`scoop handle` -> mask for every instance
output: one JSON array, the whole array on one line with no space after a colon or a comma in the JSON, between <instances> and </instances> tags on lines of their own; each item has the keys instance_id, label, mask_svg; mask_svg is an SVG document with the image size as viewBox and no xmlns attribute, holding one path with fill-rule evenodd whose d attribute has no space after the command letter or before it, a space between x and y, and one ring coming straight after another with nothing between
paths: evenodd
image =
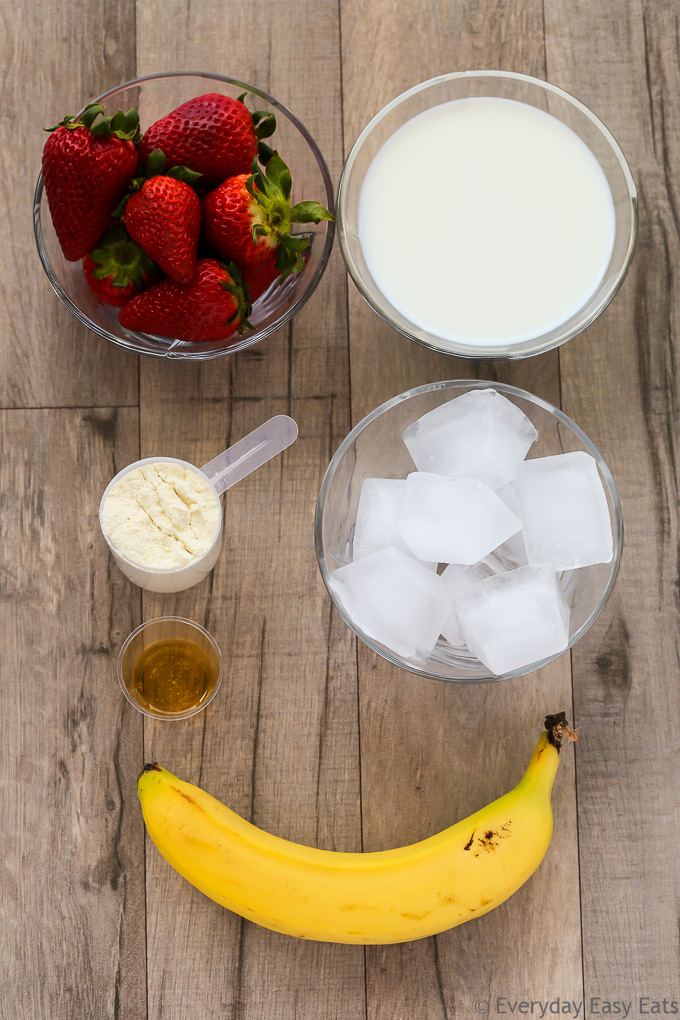
<instances>
[{"instance_id":1,"label":"scoop handle","mask_svg":"<svg viewBox=\"0 0 680 1020\"><path fill-rule=\"evenodd\" d=\"M287 415L276 415L203 466L201 470L208 478L219 495L241 480L291 445L298 436L298 428L296 422Z\"/></svg>"}]
</instances>

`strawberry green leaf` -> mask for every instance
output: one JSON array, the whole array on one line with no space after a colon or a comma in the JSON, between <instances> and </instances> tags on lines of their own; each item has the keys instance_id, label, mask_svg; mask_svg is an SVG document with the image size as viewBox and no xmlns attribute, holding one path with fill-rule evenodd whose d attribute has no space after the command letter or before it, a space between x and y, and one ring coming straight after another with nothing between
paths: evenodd
<instances>
[{"instance_id":1,"label":"strawberry green leaf","mask_svg":"<svg viewBox=\"0 0 680 1020\"><path fill-rule=\"evenodd\" d=\"M290 169L275 150L265 168L260 168L257 156L252 160L251 173L244 184L248 192L260 207L260 211L251 209L251 237L255 245L260 237L268 237L274 246L278 244L277 267L284 277L291 272L301 272L305 262L297 256L309 246L311 234L290 236L291 223L317 223L323 220L334 220L334 215L316 201L301 201L291 209L289 200L292 188Z\"/></svg>"},{"instance_id":2,"label":"strawberry green leaf","mask_svg":"<svg viewBox=\"0 0 680 1020\"><path fill-rule=\"evenodd\" d=\"M227 326L239 318L238 333L242 334L245 328L254 328L249 320L249 316L252 311L252 307L250 291L235 263L226 264L219 262L229 275L229 279L221 281L222 287L234 297L237 306L235 312L227 319Z\"/></svg>"},{"instance_id":3,"label":"strawberry green leaf","mask_svg":"<svg viewBox=\"0 0 680 1020\"><path fill-rule=\"evenodd\" d=\"M176 166L167 171L166 176L182 181L193 186L202 175L201 173L184 166Z\"/></svg>"},{"instance_id":4,"label":"strawberry green leaf","mask_svg":"<svg viewBox=\"0 0 680 1020\"><path fill-rule=\"evenodd\" d=\"M144 275L158 272L155 264L143 249L136 242L132 240L122 225L116 225L109 228L97 247L91 252L89 257L96 267L91 274L98 279L110 278L114 287L125 287L131 282L141 289L144 284Z\"/></svg>"},{"instance_id":5,"label":"strawberry green leaf","mask_svg":"<svg viewBox=\"0 0 680 1020\"><path fill-rule=\"evenodd\" d=\"M124 195L112 213L112 218L119 220L123 217L127 203L130 197L131 192L127 193L129 194Z\"/></svg>"},{"instance_id":6,"label":"strawberry green leaf","mask_svg":"<svg viewBox=\"0 0 680 1020\"><path fill-rule=\"evenodd\" d=\"M237 265L233 262L229 262L224 265L233 282L242 287L246 286L241 272Z\"/></svg>"},{"instance_id":7,"label":"strawberry green leaf","mask_svg":"<svg viewBox=\"0 0 680 1020\"><path fill-rule=\"evenodd\" d=\"M309 222L318 223L322 220L332 221L336 218L331 213L317 202L308 200L297 203L290 211L290 221L298 223L307 223Z\"/></svg>"},{"instance_id":8,"label":"strawberry green leaf","mask_svg":"<svg viewBox=\"0 0 680 1020\"><path fill-rule=\"evenodd\" d=\"M85 127L96 137L109 138L112 134L122 140L131 140L137 145L141 139L141 133L139 129L139 116L137 110L131 109L126 115L120 109L112 116L95 123L100 114L104 114L104 108L100 103L92 102L87 104L80 116L67 116L59 124L45 130L52 131L61 126L71 129Z\"/></svg>"},{"instance_id":9,"label":"strawberry green leaf","mask_svg":"<svg viewBox=\"0 0 680 1020\"><path fill-rule=\"evenodd\" d=\"M125 129L126 123L126 116L123 111L119 109L112 117L110 123L110 127L113 132Z\"/></svg>"},{"instance_id":10,"label":"strawberry green leaf","mask_svg":"<svg viewBox=\"0 0 680 1020\"><path fill-rule=\"evenodd\" d=\"M295 255L283 246L280 246L277 252L276 268L280 275L280 282L282 282L294 271L295 263Z\"/></svg>"},{"instance_id":11,"label":"strawberry green leaf","mask_svg":"<svg viewBox=\"0 0 680 1020\"><path fill-rule=\"evenodd\" d=\"M148 156L144 169L144 174L147 179L155 176L164 174L166 165L166 156L162 149L154 149Z\"/></svg>"},{"instance_id":12,"label":"strawberry green leaf","mask_svg":"<svg viewBox=\"0 0 680 1020\"><path fill-rule=\"evenodd\" d=\"M95 137L100 137L109 138L111 134L110 120L105 119L94 124L90 128L90 133Z\"/></svg>"},{"instance_id":13,"label":"strawberry green leaf","mask_svg":"<svg viewBox=\"0 0 680 1020\"><path fill-rule=\"evenodd\" d=\"M266 167L274 152L274 150L263 141L259 141L257 145L259 162Z\"/></svg>"},{"instance_id":14,"label":"strawberry green leaf","mask_svg":"<svg viewBox=\"0 0 680 1020\"><path fill-rule=\"evenodd\" d=\"M259 141L272 135L276 129L276 117L272 112L266 111L256 111L251 115L253 123L256 137Z\"/></svg>"},{"instance_id":15,"label":"strawberry green leaf","mask_svg":"<svg viewBox=\"0 0 680 1020\"><path fill-rule=\"evenodd\" d=\"M288 167L276 150L267 164L266 171L266 181L282 197L286 200L290 199L291 189L291 175Z\"/></svg>"},{"instance_id":16,"label":"strawberry green leaf","mask_svg":"<svg viewBox=\"0 0 680 1020\"><path fill-rule=\"evenodd\" d=\"M92 126L99 115L104 113L104 107L96 103L89 103L85 108L79 120L80 124L92 130Z\"/></svg>"},{"instance_id":17,"label":"strawberry green leaf","mask_svg":"<svg viewBox=\"0 0 680 1020\"><path fill-rule=\"evenodd\" d=\"M280 242L281 245L294 252L299 252L304 250L310 245L310 239L309 235L301 236L288 234L281 237Z\"/></svg>"}]
</instances>

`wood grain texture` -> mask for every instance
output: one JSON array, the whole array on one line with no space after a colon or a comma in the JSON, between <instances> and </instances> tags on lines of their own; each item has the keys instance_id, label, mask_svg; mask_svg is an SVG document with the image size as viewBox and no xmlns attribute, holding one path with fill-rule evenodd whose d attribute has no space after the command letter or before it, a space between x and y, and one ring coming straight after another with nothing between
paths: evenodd
<instances>
[{"instance_id":1,"label":"wood grain texture","mask_svg":"<svg viewBox=\"0 0 680 1020\"><path fill-rule=\"evenodd\" d=\"M134 25L134 0L113 4L87 0L62 5L51 0L39 6L29 4L19 18L17 6L3 0L1 7L4 90L0 124L0 212L5 240L0 251L0 315L3 325L0 353L0 407L89 406L117 406L137 404L137 359L133 356L121 357L121 352L80 325L52 291L38 258L32 228L33 193L40 168L42 149L46 136L40 128L57 123L67 113L75 114L85 103L107 89L134 76L135 64L130 25Z\"/></svg>"},{"instance_id":2,"label":"wood grain texture","mask_svg":"<svg viewBox=\"0 0 680 1020\"><path fill-rule=\"evenodd\" d=\"M11 411L0 414L0 479L2 534L0 549L0 632L3 652L0 708L5 724L0 750L0 860L0 899L4 907L0 935L0 1014L4 1017L112 1017L138 1020L146 1011L143 849L143 828L131 809L128 791L133 789L141 758L141 718L121 698L115 674L116 648L139 620L140 598L109 563L108 550L100 534L95 508L109 476L137 452L136 411L115 409Z\"/></svg>"},{"instance_id":3,"label":"wood grain texture","mask_svg":"<svg viewBox=\"0 0 680 1020\"><path fill-rule=\"evenodd\" d=\"M497 685L458 688L409 676L359 646L363 834L365 851L420 839L452 823L507 790L522 773L546 711L572 708L570 661L567 655L537 675ZM580 918L576 909L566 917L546 914L542 907L555 887L568 888L578 898L578 871L573 756L566 753L553 800L558 834L541 869L519 893L494 913L441 936L410 945L367 949L367 999L369 1020L392 1020L396 1015L434 1020L471 1015L475 1000L488 1000L493 1014L497 997L547 999L555 993L579 1002L582 994ZM456 69L501 67L544 77L542 4L502 5L494 3L426 3L397 18L391 2L372 3L369 9L354 0L342 0L341 13L343 46L344 124L346 151L369 118L388 100L416 82ZM353 423L386 399L415 385L441 379L474 377L511 382L560 405L559 354L555 353L513 365L469 362L431 353L402 338L377 319L352 287L349 296Z\"/></svg>"},{"instance_id":4,"label":"wood grain texture","mask_svg":"<svg viewBox=\"0 0 680 1020\"><path fill-rule=\"evenodd\" d=\"M20 1020L448 1020L470 1018L479 999L498 1017L498 998L583 1001L590 1020L590 998L679 997L677 840L680 836L680 767L672 723L678 716L678 303L680 117L677 8L661 0L537 0L311 1L198 4L188 0L54 3L19 11L5 1L2 10L5 99L0 117L0 200L6 232L1 269L0 428L0 707L6 724L0 749L0 1016ZM43 139L38 128L130 76L172 69L210 70L250 80L286 103L313 132L337 182L344 156L361 128L384 103L416 82L449 70L486 67L523 71L567 88L605 120L630 159L640 195L641 237L630 277L609 309L583 335L556 352L509 366L445 358L412 345L376 318L347 280L337 245L319 290L289 326L249 351L200 366L137 359L81 330L50 289L35 253L29 214ZM318 573L313 544L314 503L326 464L352 425L382 401L420 382L470 376L511 382L562 406L592 437L612 469L622 497L627 541L621 573L607 610L572 654L564 657L538 674L498 685L454 688L401 673L357 643L332 607ZM175 874L143 836L135 779L143 760L157 760L271 832L329 849L371 850L413 841L444 827L506 790L522 774L545 712L572 706L585 741L564 754L553 796L556 831L547 858L532 880L494 913L431 940L371 948L304 943L257 928L213 904ZM298 443L225 496L225 543L216 571L200 586L175 596L141 595L110 563L95 517L100 494L114 472L141 455L170 454L201 464L275 413L290 413L301 427ZM114 678L117 649L138 620L167 613L194 618L215 635L226 658L222 690L207 712L183 724L146 723L123 701Z\"/></svg>"},{"instance_id":5,"label":"wood grain texture","mask_svg":"<svg viewBox=\"0 0 680 1020\"><path fill-rule=\"evenodd\" d=\"M203 366L143 363L141 379L143 453L166 451L202 464L275 413L289 413L299 424L299 439L286 453L225 495L225 546L212 580L188 593L164 600L145 597L145 616L174 611L205 623L227 653L224 689L206 714L176 733L161 727L147 728L144 753L205 787L263 828L302 842L339 849L360 849L359 767L354 643L346 627L334 616L318 572L313 543L314 507L322 476L332 452L350 428L345 273L337 253L315 296L291 324L250 351ZM182 882L150 846L147 855L149 920L149 1009L152 1017L193 1017L198 1003L201 1019L312 1016L353 1020L365 1017L363 953L354 947L307 944L258 928L220 909ZM337 181L341 167L339 42L337 8L326 3L231 5L227 19L215 21L213 9L176 0L170 6L146 4L138 19L138 65L140 73L161 69L169 46L174 48L176 68L215 70L253 83L283 101L313 133ZM180 43L174 25L186 25ZM251 45L256 22L259 42Z\"/></svg>"},{"instance_id":6,"label":"wood grain texture","mask_svg":"<svg viewBox=\"0 0 680 1020\"><path fill-rule=\"evenodd\" d=\"M675 4L637 3L593 8L588 19L577 17L577 10L546 0L547 67L556 83L577 93L611 129L627 156L640 194L640 229L637 253L624 288L600 319L583 335L563 350L563 408L579 421L599 447L619 486L626 533L621 573L606 615L574 650L574 687L577 718L586 738L578 758L578 793L586 996L671 997L679 982L677 848L680 834L680 765L677 742L667 725L680 711L678 684L678 440L680 423L677 366L679 293L676 269L680 248L678 206L680 103L678 60L679 16Z\"/></svg>"}]
</instances>

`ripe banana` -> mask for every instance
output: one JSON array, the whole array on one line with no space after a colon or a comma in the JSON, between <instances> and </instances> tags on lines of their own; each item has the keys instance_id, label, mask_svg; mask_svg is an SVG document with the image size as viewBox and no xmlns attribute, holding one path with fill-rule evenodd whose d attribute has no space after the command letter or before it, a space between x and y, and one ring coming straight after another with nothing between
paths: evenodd
<instances>
[{"instance_id":1,"label":"ripe banana","mask_svg":"<svg viewBox=\"0 0 680 1020\"><path fill-rule=\"evenodd\" d=\"M552 832L551 791L559 760L559 748L565 736L576 740L563 714L547 717L544 731L523 778L513 790L457 824L421 842L398 849L365 853L346 853L320 850L290 842L262 831L199 788L182 781L156 764L145 766L137 784L147 830L161 854L186 879L213 900L248 919L273 930L311 940L364 944L397 943L436 934L492 910L515 892L535 871L547 851Z\"/></svg>"}]
</instances>

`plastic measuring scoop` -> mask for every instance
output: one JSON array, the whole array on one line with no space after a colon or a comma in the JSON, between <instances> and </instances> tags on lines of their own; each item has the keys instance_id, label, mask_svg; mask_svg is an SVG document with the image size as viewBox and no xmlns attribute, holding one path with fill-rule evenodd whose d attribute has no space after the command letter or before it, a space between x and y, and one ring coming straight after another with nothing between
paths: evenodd
<instances>
[{"instance_id":1,"label":"plastic measuring scoop","mask_svg":"<svg viewBox=\"0 0 680 1020\"><path fill-rule=\"evenodd\" d=\"M297 439L298 429L296 422L287 415L276 415L203 466L201 470L210 480L218 495L225 491L290 446Z\"/></svg>"},{"instance_id":2,"label":"plastic measuring scoop","mask_svg":"<svg viewBox=\"0 0 680 1020\"><path fill-rule=\"evenodd\" d=\"M112 479L102 497L99 514L102 531L115 561L125 576L140 587L151 591L168 593L182 591L200 582L213 568L219 556L222 542L222 514L219 505L219 495L290 446L298 436L298 429L294 419L278 414L199 469L191 463L175 458L161 456L145 458L127 466ZM147 564L133 562L123 555L107 532L104 521L104 508L109 492L125 475L138 468L158 463L172 463L207 477L215 493L218 524L213 540L203 553L181 567L166 569L155 568Z\"/></svg>"}]
</instances>

